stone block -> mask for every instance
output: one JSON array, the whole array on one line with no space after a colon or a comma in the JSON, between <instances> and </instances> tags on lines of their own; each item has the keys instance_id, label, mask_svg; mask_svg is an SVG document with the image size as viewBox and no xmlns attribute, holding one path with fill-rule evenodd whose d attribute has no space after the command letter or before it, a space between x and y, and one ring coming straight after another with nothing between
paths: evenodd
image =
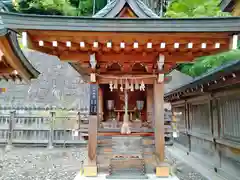
<instances>
[{"instance_id":1,"label":"stone block","mask_svg":"<svg viewBox=\"0 0 240 180\"><path fill-rule=\"evenodd\" d=\"M96 177L97 175L97 166L85 166L84 169L84 176L87 177Z\"/></svg>"},{"instance_id":2,"label":"stone block","mask_svg":"<svg viewBox=\"0 0 240 180\"><path fill-rule=\"evenodd\" d=\"M159 177L169 177L170 171L170 170L169 166L158 166L160 167L156 167L156 176Z\"/></svg>"}]
</instances>

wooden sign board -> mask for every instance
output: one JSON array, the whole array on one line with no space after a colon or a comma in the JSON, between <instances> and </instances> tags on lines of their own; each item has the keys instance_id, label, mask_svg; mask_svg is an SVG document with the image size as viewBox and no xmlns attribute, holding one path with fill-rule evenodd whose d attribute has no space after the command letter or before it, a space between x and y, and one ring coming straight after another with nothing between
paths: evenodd
<instances>
[{"instance_id":1,"label":"wooden sign board","mask_svg":"<svg viewBox=\"0 0 240 180\"><path fill-rule=\"evenodd\" d=\"M97 115L97 111L98 107L97 108L98 102L98 85L96 84L90 84L90 115Z\"/></svg>"}]
</instances>

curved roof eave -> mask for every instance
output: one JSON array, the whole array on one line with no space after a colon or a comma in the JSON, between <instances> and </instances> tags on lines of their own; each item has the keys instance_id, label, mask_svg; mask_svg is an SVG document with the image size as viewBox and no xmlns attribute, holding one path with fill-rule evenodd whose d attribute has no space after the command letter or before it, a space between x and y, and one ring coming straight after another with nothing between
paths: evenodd
<instances>
[{"instance_id":1,"label":"curved roof eave","mask_svg":"<svg viewBox=\"0 0 240 180\"><path fill-rule=\"evenodd\" d=\"M128 4L135 14L140 18L158 18L160 17L156 14L149 8L140 0L114 0L109 3L101 10L92 17L99 18L104 18L102 17L109 18L113 18L117 16L121 11L124 8L125 4Z\"/></svg>"},{"instance_id":2,"label":"curved roof eave","mask_svg":"<svg viewBox=\"0 0 240 180\"><path fill-rule=\"evenodd\" d=\"M222 11L227 12L231 12L233 9L235 2L234 0L221 0L220 4L219 5Z\"/></svg>"},{"instance_id":3,"label":"curved roof eave","mask_svg":"<svg viewBox=\"0 0 240 180\"><path fill-rule=\"evenodd\" d=\"M40 73L37 71L27 59L23 53L18 43L17 37L16 33L8 30L4 27L2 23L0 23L0 36L5 36L7 39L11 47L14 54L20 62L23 67L25 67L26 72L27 70L28 75L30 78L25 80L27 80L37 78ZM21 73L20 76L22 76Z\"/></svg>"},{"instance_id":4,"label":"curved roof eave","mask_svg":"<svg viewBox=\"0 0 240 180\"><path fill-rule=\"evenodd\" d=\"M10 34L9 32L8 38L11 45L12 49L14 53L18 58L21 62L21 64L25 67L28 72L30 76L30 79L34 79L38 77L40 73L40 72L36 70L33 66L28 60L23 53L18 43L17 36L15 32L11 32Z\"/></svg>"},{"instance_id":5,"label":"curved roof eave","mask_svg":"<svg viewBox=\"0 0 240 180\"><path fill-rule=\"evenodd\" d=\"M189 82L186 84L181 85L181 86L176 88L169 92L164 95L166 97L170 96L171 95L176 93L181 92L189 88L197 87L195 86L211 81L209 80L214 80L219 77L221 76L221 77L226 75L235 71L239 71L240 67L240 60L236 60L229 63L225 64L206 73L201 76L197 77L190 82Z\"/></svg>"},{"instance_id":6,"label":"curved roof eave","mask_svg":"<svg viewBox=\"0 0 240 180\"><path fill-rule=\"evenodd\" d=\"M83 17L61 16L40 15L20 14L16 13L0 12L0 17L1 17L5 27L9 29L22 30L55 30L78 31L107 32L149 32L175 32L173 33L182 32L223 32L240 33L240 17L200 18L158 18L105 18Z\"/></svg>"}]
</instances>

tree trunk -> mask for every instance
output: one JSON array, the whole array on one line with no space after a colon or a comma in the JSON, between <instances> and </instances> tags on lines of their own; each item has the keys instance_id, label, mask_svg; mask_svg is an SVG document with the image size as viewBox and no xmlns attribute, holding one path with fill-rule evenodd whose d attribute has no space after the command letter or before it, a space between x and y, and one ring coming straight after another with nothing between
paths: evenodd
<instances>
[{"instance_id":1,"label":"tree trunk","mask_svg":"<svg viewBox=\"0 0 240 180\"><path fill-rule=\"evenodd\" d=\"M96 0L93 0L93 16L95 14L96 8Z\"/></svg>"},{"instance_id":2,"label":"tree trunk","mask_svg":"<svg viewBox=\"0 0 240 180\"><path fill-rule=\"evenodd\" d=\"M168 1L171 1L169 0L143 0L144 3L152 10L158 15L161 17L163 17L167 7L166 6Z\"/></svg>"}]
</instances>

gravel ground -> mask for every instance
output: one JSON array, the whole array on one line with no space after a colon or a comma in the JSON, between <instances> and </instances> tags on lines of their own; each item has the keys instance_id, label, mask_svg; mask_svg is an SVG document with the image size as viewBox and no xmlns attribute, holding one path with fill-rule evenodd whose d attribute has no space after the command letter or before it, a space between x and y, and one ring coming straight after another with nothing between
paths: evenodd
<instances>
[{"instance_id":1,"label":"gravel ground","mask_svg":"<svg viewBox=\"0 0 240 180\"><path fill-rule=\"evenodd\" d=\"M187 164L180 161L171 155L170 153L166 152L167 159L174 164L173 167L174 174L181 180L209 180L206 178L198 172L192 168Z\"/></svg>"},{"instance_id":2,"label":"gravel ground","mask_svg":"<svg viewBox=\"0 0 240 180\"><path fill-rule=\"evenodd\" d=\"M180 180L208 180L208 179L204 177L199 173L197 172L189 166L183 163L179 162L177 163L177 167L181 167L177 170L176 174L177 176Z\"/></svg>"},{"instance_id":3,"label":"gravel ground","mask_svg":"<svg viewBox=\"0 0 240 180\"><path fill-rule=\"evenodd\" d=\"M86 155L86 148L56 148L52 149L42 148L18 148L14 147L11 151L7 152L2 148L0 151L0 180L73 180L79 170L81 162L85 159ZM179 161L170 154L167 154L167 158L174 163L175 169L175 173L180 180L208 180L199 173L194 170L186 164Z\"/></svg>"},{"instance_id":4,"label":"gravel ground","mask_svg":"<svg viewBox=\"0 0 240 180\"><path fill-rule=\"evenodd\" d=\"M51 149L43 148L15 148L7 153L4 149L0 149L0 180L73 180L80 168L81 161L83 161L86 156L86 148L57 148Z\"/></svg>"}]
</instances>

